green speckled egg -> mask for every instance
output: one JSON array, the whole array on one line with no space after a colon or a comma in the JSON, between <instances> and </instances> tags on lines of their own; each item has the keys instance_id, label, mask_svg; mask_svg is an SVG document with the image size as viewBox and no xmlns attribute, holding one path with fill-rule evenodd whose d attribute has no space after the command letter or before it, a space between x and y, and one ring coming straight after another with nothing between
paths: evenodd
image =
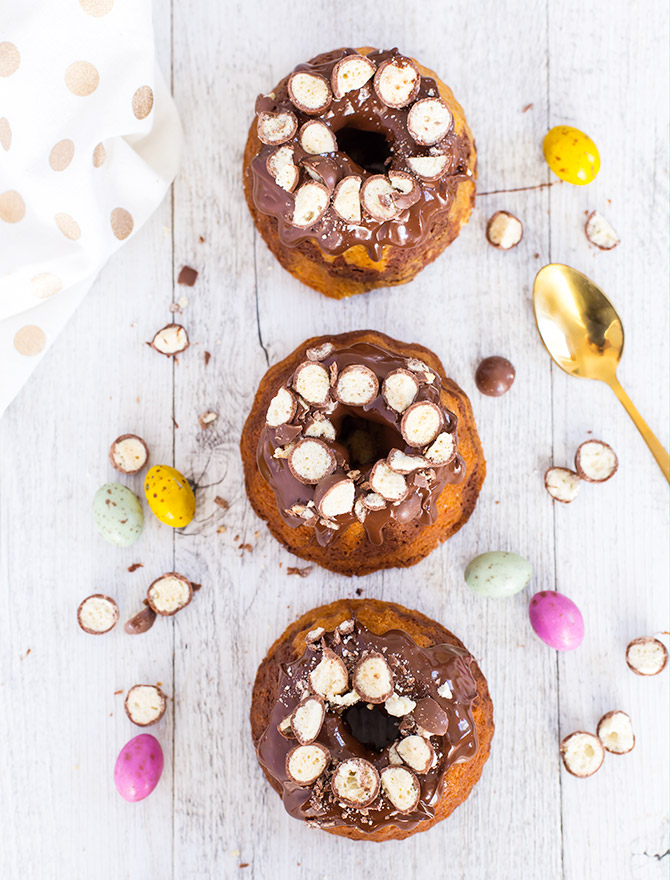
<instances>
[{"instance_id":1,"label":"green speckled egg","mask_svg":"<svg viewBox=\"0 0 670 880\"><path fill-rule=\"evenodd\" d=\"M166 465L156 465L151 468L146 475L144 483L145 493L150 509L161 522L174 528L180 528L186 526L194 517L196 504L193 492L185 477L177 470Z\"/></svg>"},{"instance_id":2,"label":"green speckled egg","mask_svg":"<svg viewBox=\"0 0 670 880\"><path fill-rule=\"evenodd\" d=\"M490 551L475 557L468 565L465 571L465 581L472 590L483 597L492 598L503 598L511 596L519 592L527 586L532 576L532 569L530 563L524 558L514 553L503 551Z\"/></svg>"},{"instance_id":3,"label":"green speckled egg","mask_svg":"<svg viewBox=\"0 0 670 880\"><path fill-rule=\"evenodd\" d=\"M125 486L119 483L108 483L100 487L95 494L93 502L93 516L95 524L102 537L111 543L125 547L134 544L140 536L143 530L144 520L141 504L137 496Z\"/></svg>"}]
</instances>

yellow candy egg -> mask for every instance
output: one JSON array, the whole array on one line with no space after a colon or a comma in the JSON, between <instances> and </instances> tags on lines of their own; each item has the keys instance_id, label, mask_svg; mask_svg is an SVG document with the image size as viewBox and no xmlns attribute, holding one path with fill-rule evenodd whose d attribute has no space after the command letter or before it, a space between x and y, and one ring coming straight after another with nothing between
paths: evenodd
<instances>
[{"instance_id":1,"label":"yellow candy egg","mask_svg":"<svg viewBox=\"0 0 670 880\"><path fill-rule=\"evenodd\" d=\"M545 160L551 169L558 177L567 182L578 185L586 185L594 180L600 168L600 158L598 150L595 144L588 135L578 129L568 126L556 126L549 131L544 138L543 147Z\"/></svg>"},{"instance_id":2,"label":"yellow candy egg","mask_svg":"<svg viewBox=\"0 0 670 880\"><path fill-rule=\"evenodd\" d=\"M180 528L190 523L194 516L196 504L193 492L185 477L178 470L166 465L156 465L151 468L146 475L144 483L145 493L149 507L158 520L165 524L174 528Z\"/></svg>"}]
</instances>

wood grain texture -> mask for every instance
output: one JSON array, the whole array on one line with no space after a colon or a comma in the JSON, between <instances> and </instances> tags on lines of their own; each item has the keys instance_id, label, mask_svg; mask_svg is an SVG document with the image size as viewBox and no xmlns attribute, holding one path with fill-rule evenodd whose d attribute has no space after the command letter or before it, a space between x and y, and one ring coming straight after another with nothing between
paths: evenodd
<instances>
[{"instance_id":1,"label":"wood grain texture","mask_svg":"<svg viewBox=\"0 0 670 880\"><path fill-rule=\"evenodd\" d=\"M668 11L660 0L643 3L428 0L416 8L398 0L360 4L313 1L308 16L266 1L174 0L172 11L157 3L155 17L161 66L169 72L186 133L186 153L171 199L103 272L94 289L0 424L1 474L0 757L1 877L172 878L367 878L448 876L464 880L659 878L668 876L667 675L643 681L626 670L622 650L631 637L668 628L667 486L637 433L606 387L553 372L533 326L530 296L534 273L549 260L569 262L601 284L621 311L628 338L619 378L667 445ZM328 48L369 42L403 49L440 73L463 105L478 144L480 194L550 182L540 145L547 126L566 122L588 130L601 148L603 168L595 184L480 195L472 219L455 244L410 285L335 303L302 286L277 265L254 231L241 191L241 157L254 99L300 61ZM296 561L273 540L246 501L237 444L257 383L266 369L311 335L371 327L436 350L449 374L470 394L488 462L488 476L475 514L462 531L413 569L375 574L357 582L316 569L304 580L285 573ZM247 721L251 683L267 648L292 620L316 605L353 595L358 587L367 595L415 607L454 631L478 658L495 702L496 732L490 759L470 799L446 822L408 841L377 844L339 840L291 821L256 765ZM145 436L155 460L174 464L197 482L198 517L183 533L173 533L149 517L141 541L128 551L103 545L90 520L90 500L99 484L115 477L105 458L110 440L126 430ZM489 549L510 549L529 557L536 572L530 589L557 588L575 599L584 613L588 635L579 651L559 657L536 639L528 626L525 594L503 602L482 601L465 589L461 572L471 556ZM167 764L159 789L142 804L126 805L114 791L111 772L118 749L135 733L114 690L157 680L174 701L156 729ZM77 603L97 587L118 597L123 620L136 610L151 578L173 568L204 584L188 610L136 640L117 630L101 639L85 635L73 623ZM593 729L602 713L617 707L632 714L638 745L629 757L608 756L598 776L584 782L567 776L558 766L558 738L578 727ZM613 444L622 467L609 485L584 487L573 506L551 505L540 478L548 463L568 464L589 430ZM184 295L191 347L174 367L142 344L168 317L168 304ZM472 377L480 357L503 353L518 366L511 394L499 400L479 396ZM525 223L524 240L507 254L484 242L485 220L497 209L511 210ZM597 207L613 222L623 242L612 254L595 251L582 235L584 212ZM177 287L173 280L184 263L200 271L194 288ZM210 429L200 430L197 416L209 408L221 414ZM218 494L231 504L226 512L213 501Z\"/></svg>"}]
</instances>

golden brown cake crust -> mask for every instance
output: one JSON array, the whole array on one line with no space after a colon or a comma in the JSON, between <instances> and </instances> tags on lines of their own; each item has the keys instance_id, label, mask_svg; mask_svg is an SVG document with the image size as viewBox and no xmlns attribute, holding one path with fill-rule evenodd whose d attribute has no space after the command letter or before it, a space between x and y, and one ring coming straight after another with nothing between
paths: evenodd
<instances>
[{"instance_id":1,"label":"golden brown cake crust","mask_svg":"<svg viewBox=\"0 0 670 880\"><path fill-rule=\"evenodd\" d=\"M266 522L273 536L292 553L327 569L349 576L361 576L382 569L415 565L466 523L473 511L486 474L486 465L469 399L455 383L446 377L442 363L432 351L416 343L407 344L375 331L367 330L312 338L301 345L285 359L269 369L261 381L242 433L241 448L247 494L256 514ZM466 479L459 484L446 486L437 500L438 517L436 521L422 529L415 522L404 525L394 522L386 528L382 545L374 545L367 538L363 525L356 522L325 548L318 543L311 528L304 526L293 528L284 521L278 510L274 492L259 472L256 462L256 452L260 436L265 424L265 415L272 397L304 358L305 349L328 341L338 346L367 342L375 344L406 357L418 357L438 373L442 381L442 401L458 418L458 451L466 465Z\"/></svg>"},{"instance_id":2,"label":"golden brown cake crust","mask_svg":"<svg viewBox=\"0 0 670 880\"><path fill-rule=\"evenodd\" d=\"M383 634L392 629L404 630L421 648L443 643L465 648L459 639L442 625L417 611L395 604L372 599L360 600L343 599L309 611L287 628L271 647L258 670L253 690L250 713L252 738L255 748L267 726L278 697L278 680L281 665L292 663L304 654L306 633L319 627L329 631L354 615L366 628L376 634ZM389 825L372 833L367 833L357 828L340 826L323 828L330 833L354 839L380 841L403 838L428 829L445 818L466 799L479 779L490 752L490 746L494 731L493 706L486 681L477 663L473 661L471 668L477 687L478 696L473 706L473 714L480 746L475 756L467 762L451 765L446 774L444 790L435 807L435 816L410 830L403 830L394 825ZM273 779L265 773L271 786L280 791Z\"/></svg>"},{"instance_id":3,"label":"golden brown cake crust","mask_svg":"<svg viewBox=\"0 0 670 880\"><path fill-rule=\"evenodd\" d=\"M448 86L435 73L413 59L423 77L435 79L441 97L453 115L455 132L467 137L471 148L467 166L473 177L459 181L450 209L439 216L425 241L417 246L409 249L387 244L379 261L372 260L363 246L355 245L337 257L324 252L312 239L305 241L295 247L286 247L277 235L278 222L275 217L259 212L254 203L251 162L263 146L257 136L255 120L250 127L243 158L243 178L245 195L249 209L257 229L270 250L282 266L304 284L332 298L342 298L379 288L409 283L429 263L435 260L455 239L473 211L475 196L476 154L473 135L467 123L463 109ZM365 55L374 50L370 46L356 50Z\"/></svg>"}]
</instances>

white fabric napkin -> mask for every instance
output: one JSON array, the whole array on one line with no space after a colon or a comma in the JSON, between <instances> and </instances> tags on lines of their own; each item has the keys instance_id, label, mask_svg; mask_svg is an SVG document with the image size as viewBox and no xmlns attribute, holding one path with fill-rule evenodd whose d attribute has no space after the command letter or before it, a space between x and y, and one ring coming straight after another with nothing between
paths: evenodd
<instances>
[{"instance_id":1,"label":"white fabric napkin","mask_svg":"<svg viewBox=\"0 0 670 880\"><path fill-rule=\"evenodd\" d=\"M150 0L23 0L0 5L0 415L16 394L93 283L101 267L120 246L141 227L161 201L178 168L183 138L175 105L156 66Z\"/></svg>"}]
</instances>

